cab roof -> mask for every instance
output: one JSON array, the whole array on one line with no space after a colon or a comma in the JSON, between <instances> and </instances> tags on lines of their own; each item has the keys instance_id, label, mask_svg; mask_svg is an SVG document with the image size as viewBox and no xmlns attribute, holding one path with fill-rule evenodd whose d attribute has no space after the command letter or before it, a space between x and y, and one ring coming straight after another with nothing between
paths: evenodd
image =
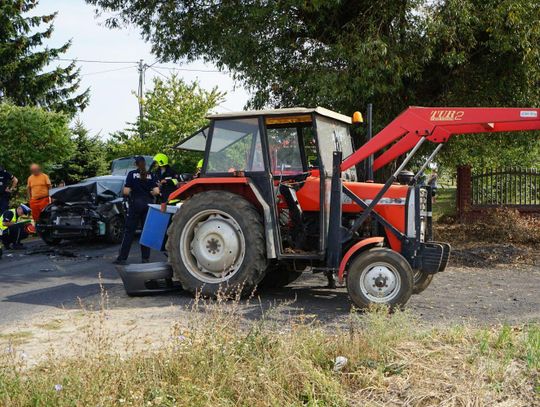
<instances>
[{"instance_id":1,"label":"cab roof","mask_svg":"<svg viewBox=\"0 0 540 407\"><path fill-rule=\"evenodd\" d=\"M347 116L322 107L311 108L299 107L293 108L285 108L277 109L257 110L221 113L209 115L206 117L211 120L228 119L245 117L262 116L294 115L309 114L315 113L320 115L340 121L347 124L351 124L352 122L351 118Z\"/></svg>"}]
</instances>

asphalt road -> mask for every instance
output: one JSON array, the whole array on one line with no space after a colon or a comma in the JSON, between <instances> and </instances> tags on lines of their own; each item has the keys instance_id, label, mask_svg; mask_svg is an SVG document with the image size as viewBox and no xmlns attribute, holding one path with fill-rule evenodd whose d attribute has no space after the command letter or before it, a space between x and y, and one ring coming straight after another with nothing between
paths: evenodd
<instances>
[{"instance_id":1,"label":"asphalt road","mask_svg":"<svg viewBox=\"0 0 540 407\"><path fill-rule=\"evenodd\" d=\"M58 246L56 253L39 241L30 242L27 252L10 251L0 261L0 325L14 323L36 317L41 311L80 308L79 298L84 304L95 303L100 291L100 278L109 295L111 309L128 309L136 315L150 308L166 309L169 305L189 306L193 300L192 296L184 292L145 297L130 298L125 294L122 283L111 263L117 255L118 247L97 243L82 242ZM537 263L526 266L518 266L510 262L506 264L485 264L475 267L454 266L436 276L432 284L422 294L413 296L406 307L426 323L452 323L472 320L482 324L506 322L513 323L540 322L540 268ZM322 276L306 274L289 287L261 293L256 300L257 305L243 305L245 313L253 318L260 318L260 310L280 304L280 312L287 314L298 312L315 316L322 321L336 322L345 320L350 310L350 303L344 286L333 291L324 287L326 281ZM129 262L138 263L140 254L138 247L134 244ZM164 254L153 252L151 261L165 261ZM479 255L475 252L468 254L476 259Z\"/></svg>"},{"instance_id":2,"label":"asphalt road","mask_svg":"<svg viewBox=\"0 0 540 407\"><path fill-rule=\"evenodd\" d=\"M106 290L123 286L112 263L117 254L119 246L113 246L102 243L93 243L83 242L62 244L54 248L49 247L38 240L28 243L26 251L5 251L0 263L0 324L17 321L53 307L60 308L69 308L78 307L78 300L93 296L100 293L100 279ZM138 262L140 254L138 247L134 243L129 261ZM153 253L153 260L160 261L164 257L159 253Z\"/></svg>"}]
</instances>

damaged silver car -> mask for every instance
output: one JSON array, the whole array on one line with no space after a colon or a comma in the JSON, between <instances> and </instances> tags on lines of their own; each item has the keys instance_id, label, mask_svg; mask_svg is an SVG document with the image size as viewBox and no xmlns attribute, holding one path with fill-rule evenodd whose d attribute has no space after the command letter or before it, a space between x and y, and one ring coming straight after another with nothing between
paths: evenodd
<instances>
[{"instance_id":1,"label":"damaged silver car","mask_svg":"<svg viewBox=\"0 0 540 407\"><path fill-rule=\"evenodd\" d=\"M112 243L118 243L122 242L126 214L126 210L122 190L125 180L125 176L101 176L85 180L80 183L56 189L51 191L51 203L43 211L36 226L37 234L49 245L55 245L66 239L72 240L77 239L102 239Z\"/></svg>"}]
</instances>

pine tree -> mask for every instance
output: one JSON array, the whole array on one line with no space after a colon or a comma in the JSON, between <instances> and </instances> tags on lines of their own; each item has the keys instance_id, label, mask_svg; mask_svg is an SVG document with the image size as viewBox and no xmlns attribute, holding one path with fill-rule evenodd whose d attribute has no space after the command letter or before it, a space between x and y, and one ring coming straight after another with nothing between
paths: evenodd
<instances>
[{"instance_id":1,"label":"pine tree","mask_svg":"<svg viewBox=\"0 0 540 407\"><path fill-rule=\"evenodd\" d=\"M64 181L68 184L73 184L92 177L107 174L109 167L109 163L106 158L106 148L105 144L99 137L99 135L90 135L89 131L78 118L71 129L71 142L73 146L73 152L69 160L57 163L52 167L51 178L54 182Z\"/></svg>"},{"instance_id":2,"label":"pine tree","mask_svg":"<svg viewBox=\"0 0 540 407\"><path fill-rule=\"evenodd\" d=\"M8 99L14 104L22 106L33 105L72 115L85 108L89 99L89 90L76 94L80 84L79 70L73 62L64 68L59 66L50 70L46 70L48 65L68 50L71 44L69 42L58 48L50 48L45 45L45 41L50 38L53 32L53 23L56 13L48 15L36 16L27 16L37 5L39 0L1 0L0 5L0 100ZM44 29L39 29L44 25Z\"/></svg>"}]
</instances>

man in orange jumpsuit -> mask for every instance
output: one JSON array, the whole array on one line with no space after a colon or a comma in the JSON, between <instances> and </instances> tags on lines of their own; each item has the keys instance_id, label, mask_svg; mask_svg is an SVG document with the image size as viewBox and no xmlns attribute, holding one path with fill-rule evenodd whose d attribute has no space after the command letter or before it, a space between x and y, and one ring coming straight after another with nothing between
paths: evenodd
<instances>
[{"instance_id":1,"label":"man in orange jumpsuit","mask_svg":"<svg viewBox=\"0 0 540 407\"><path fill-rule=\"evenodd\" d=\"M27 191L29 203L34 221L37 222L42 211L50 202L49 191L51 187L51 183L49 177L43 173L39 165L33 163L30 167L31 174L28 179L27 184Z\"/></svg>"}]
</instances>

